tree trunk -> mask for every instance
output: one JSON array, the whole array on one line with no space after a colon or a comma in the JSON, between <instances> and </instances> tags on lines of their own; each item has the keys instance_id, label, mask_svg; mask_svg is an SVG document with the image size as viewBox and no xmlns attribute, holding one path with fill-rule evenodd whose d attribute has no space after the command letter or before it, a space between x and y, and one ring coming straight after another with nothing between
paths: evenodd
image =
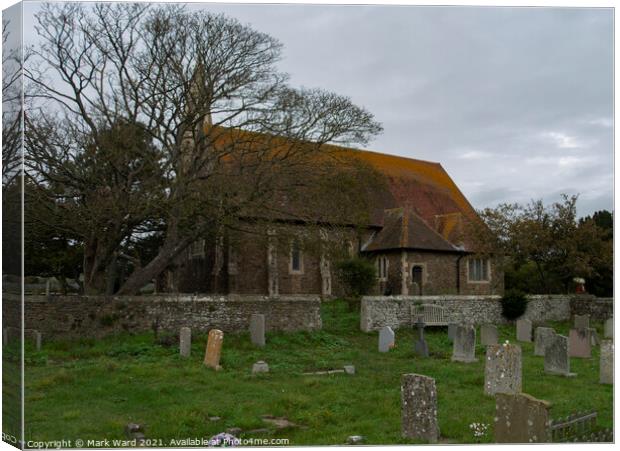
<instances>
[{"instance_id":1,"label":"tree trunk","mask_svg":"<svg viewBox=\"0 0 620 451\"><path fill-rule=\"evenodd\" d=\"M105 292L106 284L106 276L105 272L98 268L99 264L98 253L98 239L93 239L85 241L84 252L84 294L100 294Z\"/></svg>"}]
</instances>

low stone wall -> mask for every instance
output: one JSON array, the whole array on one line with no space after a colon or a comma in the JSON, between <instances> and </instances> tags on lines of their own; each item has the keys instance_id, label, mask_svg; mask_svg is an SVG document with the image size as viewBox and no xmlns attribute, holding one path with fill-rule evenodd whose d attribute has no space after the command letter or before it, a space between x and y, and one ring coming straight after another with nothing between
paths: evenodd
<instances>
[{"instance_id":1,"label":"low stone wall","mask_svg":"<svg viewBox=\"0 0 620 451\"><path fill-rule=\"evenodd\" d=\"M289 296L276 299L257 296L201 296L179 295L126 296L128 297L83 296L25 296L24 317L26 330L37 330L47 337L99 337L122 331L137 332L152 330L155 322L162 331L178 332L180 327L187 326L197 333L206 333L212 328L218 328L226 332L248 331L251 314L264 314L266 331L279 331L317 330L322 328L320 312L320 298L311 296ZM3 295L3 325L19 324L19 296Z\"/></svg>"},{"instance_id":2,"label":"low stone wall","mask_svg":"<svg viewBox=\"0 0 620 451\"><path fill-rule=\"evenodd\" d=\"M572 315L589 315L591 320L596 321L604 321L613 316L613 298L575 298L571 299L571 309Z\"/></svg>"},{"instance_id":3,"label":"low stone wall","mask_svg":"<svg viewBox=\"0 0 620 451\"><path fill-rule=\"evenodd\" d=\"M499 324L507 322L501 314L500 296L477 296L449 295L445 296L369 296L362 299L361 306L360 329L366 332L377 330L386 325L395 328L405 325L409 325L411 320L411 309L416 303L431 304L442 306L446 311L451 321L474 324L492 323ZM559 321L570 320L573 314L571 309L575 300L572 296L564 295L536 295L528 297L528 306L523 318L529 319L535 324L541 324L547 321ZM595 302L589 298L582 301ZM581 300L574 305L581 305Z\"/></svg>"}]
</instances>

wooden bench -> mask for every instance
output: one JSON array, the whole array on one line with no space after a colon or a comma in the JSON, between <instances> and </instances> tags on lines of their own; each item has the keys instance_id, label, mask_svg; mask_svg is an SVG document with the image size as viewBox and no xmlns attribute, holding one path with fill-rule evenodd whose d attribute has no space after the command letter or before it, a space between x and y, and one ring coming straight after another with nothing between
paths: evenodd
<instances>
[{"instance_id":1,"label":"wooden bench","mask_svg":"<svg viewBox=\"0 0 620 451\"><path fill-rule=\"evenodd\" d=\"M414 324L419 316L421 316L426 326L447 326L449 321L448 315L446 314L445 310L442 306L431 304L422 304L420 305L413 305L411 308L411 323Z\"/></svg>"}]
</instances>

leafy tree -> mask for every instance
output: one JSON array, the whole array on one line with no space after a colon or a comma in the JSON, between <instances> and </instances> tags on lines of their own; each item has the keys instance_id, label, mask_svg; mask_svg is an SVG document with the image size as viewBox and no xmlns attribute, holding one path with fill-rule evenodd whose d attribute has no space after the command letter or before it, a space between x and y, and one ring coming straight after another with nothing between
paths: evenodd
<instances>
[{"instance_id":1,"label":"leafy tree","mask_svg":"<svg viewBox=\"0 0 620 451\"><path fill-rule=\"evenodd\" d=\"M345 298L349 304L349 308L352 309L359 303L361 297L369 292L376 282L376 269L374 264L366 259L357 257L339 261L336 265L337 276L343 287Z\"/></svg>"}]
</instances>

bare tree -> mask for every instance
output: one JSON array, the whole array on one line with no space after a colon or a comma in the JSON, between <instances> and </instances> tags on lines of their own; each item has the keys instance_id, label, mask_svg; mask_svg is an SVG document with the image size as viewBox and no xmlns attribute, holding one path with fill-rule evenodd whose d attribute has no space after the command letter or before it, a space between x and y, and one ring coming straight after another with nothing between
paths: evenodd
<instances>
[{"instance_id":1,"label":"bare tree","mask_svg":"<svg viewBox=\"0 0 620 451\"><path fill-rule=\"evenodd\" d=\"M77 209L66 224L73 221L85 241L85 285L101 290L96 280L119 254L119 245L164 227L163 240L158 254L148 262L136 262L135 269L118 292L134 293L160 273L199 236L220 231L223 225L271 203L276 195L295 188L302 176L317 165L317 156L329 153L328 143L362 143L382 129L369 112L353 104L348 98L320 90L294 89L287 85L287 76L275 68L281 54L281 44L273 38L227 17L203 12L191 13L178 5L150 7L143 4L44 5L36 20L40 43L34 50L24 73L29 82L27 93L36 103L27 113L28 174L44 195L60 195L58 203L70 201ZM105 196L114 191L108 180L76 167L101 164L101 158L112 161L108 132L123 123L140 129L146 148L158 154L137 156L151 159L138 190L127 173L109 201ZM140 203L140 208L119 198L123 184L151 201ZM89 160L83 156L92 151L97 157Z\"/></svg>"}]
</instances>

